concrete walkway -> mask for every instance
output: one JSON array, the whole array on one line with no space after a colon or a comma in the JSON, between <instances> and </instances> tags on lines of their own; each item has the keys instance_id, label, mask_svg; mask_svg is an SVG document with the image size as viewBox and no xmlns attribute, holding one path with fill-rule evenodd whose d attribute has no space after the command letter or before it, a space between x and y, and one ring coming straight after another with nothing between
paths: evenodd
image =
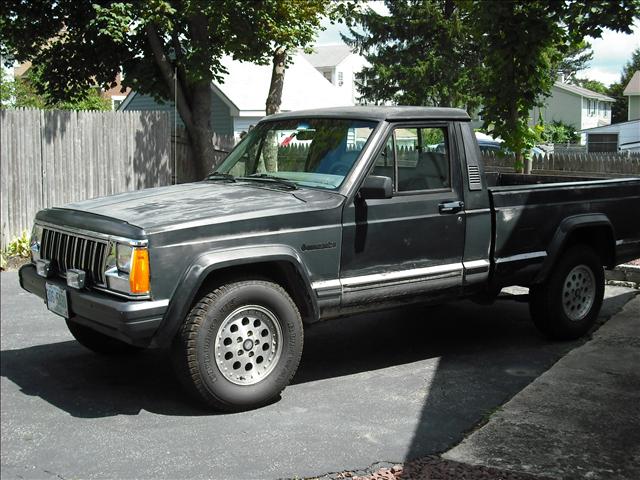
<instances>
[{"instance_id":1,"label":"concrete walkway","mask_svg":"<svg viewBox=\"0 0 640 480\"><path fill-rule=\"evenodd\" d=\"M484 466L560 479L640 479L640 296L637 296L595 333L591 341L572 351L518 394L491 417L487 424L473 433L460 444L444 454L442 458L468 464Z\"/></svg>"}]
</instances>

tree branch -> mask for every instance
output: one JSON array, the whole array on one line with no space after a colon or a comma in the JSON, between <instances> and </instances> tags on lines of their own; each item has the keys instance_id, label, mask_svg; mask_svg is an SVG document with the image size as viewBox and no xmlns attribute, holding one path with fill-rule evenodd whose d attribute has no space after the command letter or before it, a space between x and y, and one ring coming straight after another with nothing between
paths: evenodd
<instances>
[{"instance_id":1,"label":"tree branch","mask_svg":"<svg viewBox=\"0 0 640 480\"><path fill-rule=\"evenodd\" d=\"M157 65L166 84L173 98L177 99L177 103L176 107L187 129L190 130L193 128L193 122L191 108L184 92L182 81L175 82L174 75L173 66L167 57L164 51L162 42L154 26L150 22L146 27L147 36Z\"/></svg>"}]
</instances>

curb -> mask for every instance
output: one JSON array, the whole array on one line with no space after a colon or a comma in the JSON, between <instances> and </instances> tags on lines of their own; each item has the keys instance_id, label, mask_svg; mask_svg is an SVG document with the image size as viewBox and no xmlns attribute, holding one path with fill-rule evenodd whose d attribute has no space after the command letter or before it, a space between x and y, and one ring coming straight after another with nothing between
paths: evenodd
<instances>
[{"instance_id":1,"label":"curb","mask_svg":"<svg viewBox=\"0 0 640 480\"><path fill-rule=\"evenodd\" d=\"M607 283L618 284L624 284L624 286L630 286L633 288L640 288L640 266L625 264L617 267L613 270L605 270L605 276Z\"/></svg>"}]
</instances>

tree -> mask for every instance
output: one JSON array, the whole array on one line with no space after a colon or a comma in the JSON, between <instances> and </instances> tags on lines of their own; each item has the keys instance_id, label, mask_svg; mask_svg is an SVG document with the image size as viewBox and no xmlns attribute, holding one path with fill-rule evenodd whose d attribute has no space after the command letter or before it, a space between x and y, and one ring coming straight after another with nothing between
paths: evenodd
<instances>
[{"instance_id":1,"label":"tree","mask_svg":"<svg viewBox=\"0 0 640 480\"><path fill-rule=\"evenodd\" d=\"M471 2L471 8L477 42L481 47L479 54L482 59L483 71L478 87L483 103L482 114L486 128L492 128L494 133L503 137L505 146L516 153L516 168L528 167L522 163L537 137L537 132L528 127L529 113L534 106L539 106L544 97L549 95L554 79L547 73L555 70L569 52L576 49L587 35L594 37L600 36L604 27L629 33L633 21L638 15L638 0L622 0L618 2L592 2L588 0L578 0L551 2L544 0L531 0L526 2L505 2L499 1Z\"/></svg>"},{"instance_id":2,"label":"tree","mask_svg":"<svg viewBox=\"0 0 640 480\"><path fill-rule=\"evenodd\" d=\"M375 103L390 101L398 104L471 107L477 104L472 86L478 62L471 41L468 12L461 7L462 2L455 0L385 0L390 15L381 15L368 8L355 15L355 22L359 27L350 29L350 37L345 37L345 41L365 57L372 66L363 69L357 77L360 83L360 90L364 98Z\"/></svg>"},{"instance_id":3,"label":"tree","mask_svg":"<svg viewBox=\"0 0 640 480\"><path fill-rule=\"evenodd\" d=\"M596 92L607 95L608 93L608 87L600 81L584 78L574 78L572 83L576 85L590 90Z\"/></svg>"},{"instance_id":4,"label":"tree","mask_svg":"<svg viewBox=\"0 0 640 480\"><path fill-rule=\"evenodd\" d=\"M42 67L48 96L65 101L75 92L95 84L110 88L117 74L121 69L124 74L123 88L130 87L139 92L150 94L161 100L177 99L176 107L185 125L196 161L195 170L202 176L209 169L212 150L211 113L211 80L220 80L225 70L221 60L224 55L231 55L238 60L267 64L278 47L288 50L303 46L312 40L324 14L334 18L346 7L321 0L267 0L247 2L243 0L219 0L212 2L200 0L150 0L146 2L116 2L104 0L59 0L55 2L6 0L0 22L0 44L19 61L30 60Z\"/></svg>"},{"instance_id":5,"label":"tree","mask_svg":"<svg viewBox=\"0 0 640 480\"><path fill-rule=\"evenodd\" d=\"M624 122L628 120L628 98L623 94L624 90L631 79L635 71L640 70L640 48L636 48L632 54L630 59L625 65L621 73L620 81L611 85L608 90L608 95L615 99L615 103L612 106L612 123Z\"/></svg>"},{"instance_id":6,"label":"tree","mask_svg":"<svg viewBox=\"0 0 640 480\"><path fill-rule=\"evenodd\" d=\"M112 106L109 100L101 96L99 91L94 86L76 93L68 99L63 101L52 98L42 91L46 91L46 86L41 85L41 77L40 70L33 65L20 78L8 79L3 72L1 85L0 102L2 108L31 108L53 110L111 110Z\"/></svg>"},{"instance_id":7,"label":"tree","mask_svg":"<svg viewBox=\"0 0 640 480\"><path fill-rule=\"evenodd\" d=\"M568 47L568 50L560 61L556 69L552 74L555 78L558 73L560 73L566 83L575 83L575 77L578 72L585 69L590 61L593 59L593 52L589 43L584 40Z\"/></svg>"}]
</instances>

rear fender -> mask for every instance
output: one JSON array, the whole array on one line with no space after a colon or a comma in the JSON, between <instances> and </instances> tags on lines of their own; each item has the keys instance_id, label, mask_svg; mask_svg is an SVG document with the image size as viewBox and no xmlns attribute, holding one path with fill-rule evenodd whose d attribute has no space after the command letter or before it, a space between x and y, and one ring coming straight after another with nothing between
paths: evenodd
<instances>
[{"instance_id":1,"label":"rear fender","mask_svg":"<svg viewBox=\"0 0 640 480\"><path fill-rule=\"evenodd\" d=\"M606 228L610 233L612 239L615 239L614 230L610 220L603 214L582 214L565 218L560 224L557 229L547 250L547 256L539 272L534 281L535 284L543 283L549 275L571 237L580 230L597 227Z\"/></svg>"}]
</instances>

